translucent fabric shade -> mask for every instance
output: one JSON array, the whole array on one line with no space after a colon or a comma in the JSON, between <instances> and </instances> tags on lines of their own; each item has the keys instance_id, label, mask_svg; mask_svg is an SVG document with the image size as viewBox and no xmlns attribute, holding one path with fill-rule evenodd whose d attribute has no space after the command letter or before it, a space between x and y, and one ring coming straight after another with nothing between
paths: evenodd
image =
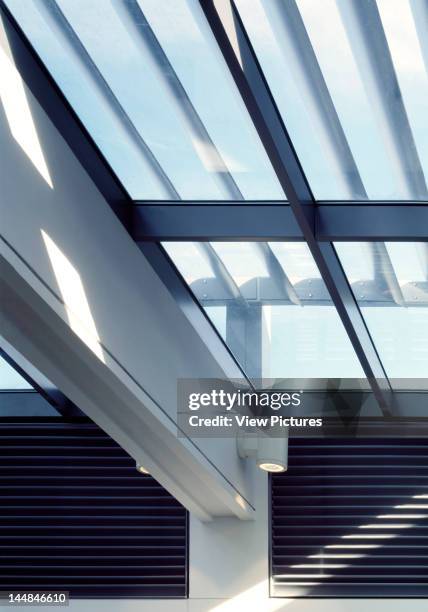
<instances>
[{"instance_id":1,"label":"translucent fabric shade","mask_svg":"<svg viewBox=\"0 0 428 612\"><path fill-rule=\"evenodd\" d=\"M363 378L364 374L306 244L302 243L182 243L163 243L165 249L247 375L252 378Z\"/></svg>"},{"instance_id":2,"label":"translucent fabric shade","mask_svg":"<svg viewBox=\"0 0 428 612\"><path fill-rule=\"evenodd\" d=\"M284 200L284 195L219 48L197 0L6 0L6 3L132 198L146 200ZM423 0L235 0L235 4L316 199L321 200L428 200L428 145L425 102L428 97L428 4Z\"/></svg>"},{"instance_id":3,"label":"translucent fabric shade","mask_svg":"<svg viewBox=\"0 0 428 612\"><path fill-rule=\"evenodd\" d=\"M424 0L251 0L236 0L236 5L316 198L322 200L427 200L428 152L426 101L428 97L428 5Z\"/></svg>"},{"instance_id":4,"label":"translucent fabric shade","mask_svg":"<svg viewBox=\"0 0 428 612\"><path fill-rule=\"evenodd\" d=\"M428 388L428 243L398 243L336 243L335 247L364 317L387 374L396 388Z\"/></svg>"},{"instance_id":5,"label":"translucent fabric shade","mask_svg":"<svg viewBox=\"0 0 428 612\"><path fill-rule=\"evenodd\" d=\"M6 0L7 5L119 178L133 199L215 199L285 199L282 190L197 1L170 0L161 3L153 0Z\"/></svg>"}]
</instances>

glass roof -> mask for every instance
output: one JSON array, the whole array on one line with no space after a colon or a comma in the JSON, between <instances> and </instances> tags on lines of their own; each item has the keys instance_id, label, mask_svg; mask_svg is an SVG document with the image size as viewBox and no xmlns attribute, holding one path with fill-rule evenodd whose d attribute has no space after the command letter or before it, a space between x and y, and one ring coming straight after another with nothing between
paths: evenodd
<instances>
[{"instance_id":1,"label":"glass roof","mask_svg":"<svg viewBox=\"0 0 428 612\"><path fill-rule=\"evenodd\" d=\"M381 0L373 1L347 0L236 0L236 4L316 199L323 200L427 200L428 161L427 114L426 101L428 97L428 21L426 4L417 0Z\"/></svg>"},{"instance_id":2,"label":"glass roof","mask_svg":"<svg viewBox=\"0 0 428 612\"><path fill-rule=\"evenodd\" d=\"M7 5L129 194L135 200L282 200L286 199L198 0L6 0ZM428 4L419 0L233 0L316 200L365 201L428 201L428 149L426 101L428 97ZM365 376L310 251L305 242L166 242L163 246L247 375L252 378L361 378ZM428 245L424 243L338 243L334 245L374 344L367 371L382 372L382 365L395 386L401 386L399 379L428 378ZM339 286L338 311L348 296Z\"/></svg>"},{"instance_id":3,"label":"glass roof","mask_svg":"<svg viewBox=\"0 0 428 612\"><path fill-rule=\"evenodd\" d=\"M197 1L170 0L160 3L155 0L8 0L7 4L39 55L133 199L199 199L204 200L285 199L282 190Z\"/></svg>"},{"instance_id":4,"label":"glass roof","mask_svg":"<svg viewBox=\"0 0 428 612\"><path fill-rule=\"evenodd\" d=\"M20 0L6 0L6 3L133 199L164 200L257 200L284 199L284 195L197 0ZM428 139L426 135L426 100L428 96L428 25L426 4L418 0L380 0L362 3L358 0L236 0L236 5L316 199L321 200L428 200Z\"/></svg>"},{"instance_id":5,"label":"glass roof","mask_svg":"<svg viewBox=\"0 0 428 612\"><path fill-rule=\"evenodd\" d=\"M414 379L417 388L421 386L421 379L428 379L428 243L399 243L395 242L377 243L355 243L336 243L335 247L371 334L387 374L390 378L393 386L409 388L409 380L398 379Z\"/></svg>"},{"instance_id":6,"label":"glass roof","mask_svg":"<svg viewBox=\"0 0 428 612\"><path fill-rule=\"evenodd\" d=\"M308 248L305 243L245 243L200 243L168 242L163 245L189 286L249 378L363 378L364 374Z\"/></svg>"}]
</instances>

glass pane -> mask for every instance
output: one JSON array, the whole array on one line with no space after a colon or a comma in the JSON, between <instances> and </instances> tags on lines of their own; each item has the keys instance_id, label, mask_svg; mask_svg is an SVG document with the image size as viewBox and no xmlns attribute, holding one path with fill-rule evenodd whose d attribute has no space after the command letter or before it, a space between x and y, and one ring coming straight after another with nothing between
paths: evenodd
<instances>
[{"instance_id":1,"label":"glass pane","mask_svg":"<svg viewBox=\"0 0 428 612\"><path fill-rule=\"evenodd\" d=\"M8 362L1 357L0 358L0 390L32 389L31 385L10 366Z\"/></svg>"},{"instance_id":2,"label":"glass pane","mask_svg":"<svg viewBox=\"0 0 428 612\"><path fill-rule=\"evenodd\" d=\"M428 386L428 243L336 243L335 247L353 290L388 376L394 386L403 388ZM413 383L408 379L414 379Z\"/></svg>"},{"instance_id":3,"label":"glass pane","mask_svg":"<svg viewBox=\"0 0 428 612\"><path fill-rule=\"evenodd\" d=\"M7 4L46 65L133 199L235 199L284 199L283 193L197 1L170 0L161 3L156 0L7 0Z\"/></svg>"},{"instance_id":4,"label":"glass pane","mask_svg":"<svg viewBox=\"0 0 428 612\"><path fill-rule=\"evenodd\" d=\"M428 96L428 14L425 2L402 0L383 0L364 2L357 0L236 0L238 9L316 198L322 200L363 200L368 199L427 200L428 142L426 135L426 100Z\"/></svg>"},{"instance_id":5,"label":"glass pane","mask_svg":"<svg viewBox=\"0 0 428 612\"><path fill-rule=\"evenodd\" d=\"M182 243L163 243L165 249L249 378L364 378L364 374L308 248L305 243Z\"/></svg>"}]
</instances>

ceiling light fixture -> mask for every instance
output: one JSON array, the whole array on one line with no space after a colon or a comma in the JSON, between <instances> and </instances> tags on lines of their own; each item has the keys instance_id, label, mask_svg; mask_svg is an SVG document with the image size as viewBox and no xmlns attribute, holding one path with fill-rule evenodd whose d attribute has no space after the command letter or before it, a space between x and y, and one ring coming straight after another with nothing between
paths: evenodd
<instances>
[{"instance_id":1,"label":"ceiling light fixture","mask_svg":"<svg viewBox=\"0 0 428 612\"><path fill-rule=\"evenodd\" d=\"M256 436L250 436L240 435L237 439L237 445L238 453L241 458L246 458L255 457L257 466L262 470L273 473L277 473L286 471L288 467L288 438L274 438L260 433Z\"/></svg>"}]
</instances>

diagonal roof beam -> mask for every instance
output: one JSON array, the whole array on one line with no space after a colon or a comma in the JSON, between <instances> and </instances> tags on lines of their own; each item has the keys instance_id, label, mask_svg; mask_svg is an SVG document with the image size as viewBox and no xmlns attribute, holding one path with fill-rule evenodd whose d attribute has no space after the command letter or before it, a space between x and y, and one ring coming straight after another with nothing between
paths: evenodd
<instances>
[{"instance_id":1,"label":"diagonal roof beam","mask_svg":"<svg viewBox=\"0 0 428 612\"><path fill-rule=\"evenodd\" d=\"M343 270L331 243L318 243L315 237L315 202L297 157L241 20L234 4L231 0L199 0L206 17L229 69L282 186L344 326L384 415L390 415L391 388L383 367Z\"/></svg>"},{"instance_id":2,"label":"diagonal roof beam","mask_svg":"<svg viewBox=\"0 0 428 612\"><path fill-rule=\"evenodd\" d=\"M428 195L427 187L394 67L391 55L376 2L372 0L350 0L337 3L356 63L358 67L370 102L378 119L398 180L407 199L426 199Z\"/></svg>"}]
</instances>

